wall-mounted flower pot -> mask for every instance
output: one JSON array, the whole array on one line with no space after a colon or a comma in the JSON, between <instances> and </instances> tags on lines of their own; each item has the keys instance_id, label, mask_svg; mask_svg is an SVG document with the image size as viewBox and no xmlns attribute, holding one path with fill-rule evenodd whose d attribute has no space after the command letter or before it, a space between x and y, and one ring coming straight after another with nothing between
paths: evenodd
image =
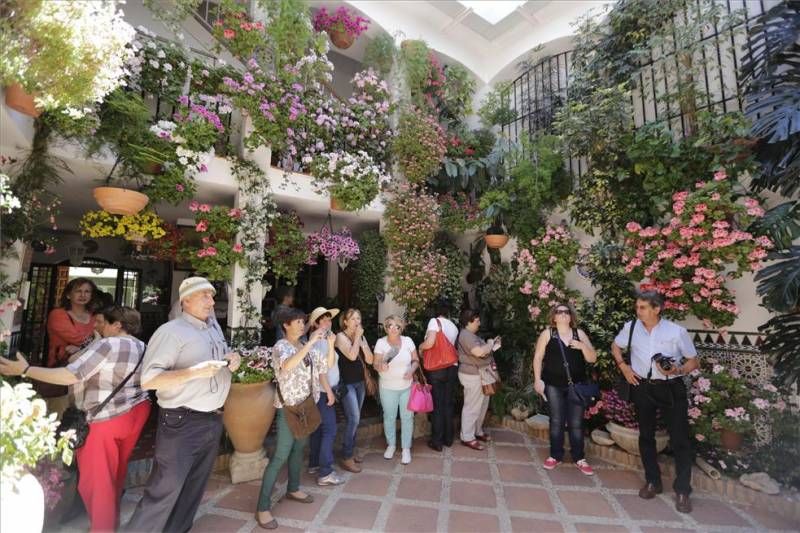
<instances>
[{"instance_id":1,"label":"wall-mounted flower pot","mask_svg":"<svg viewBox=\"0 0 800 533\"><path fill-rule=\"evenodd\" d=\"M722 445L726 450L731 451L735 451L740 449L743 443L743 434L731 430L725 429L720 430L720 441Z\"/></svg>"},{"instance_id":2,"label":"wall-mounted flower pot","mask_svg":"<svg viewBox=\"0 0 800 533\"><path fill-rule=\"evenodd\" d=\"M342 201L333 196L331 196L330 199L330 209L336 211L347 211L344 207Z\"/></svg>"},{"instance_id":3,"label":"wall-mounted flower pot","mask_svg":"<svg viewBox=\"0 0 800 533\"><path fill-rule=\"evenodd\" d=\"M331 41L337 48L342 49L348 49L354 42L355 36L344 31L338 31L328 29L330 30L326 30L329 36Z\"/></svg>"},{"instance_id":4,"label":"wall-mounted flower pot","mask_svg":"<svg viewBox=\"0 0 800 533\"><path fill-rule=\"evenodd\" d=\"M124 215L134 215L140 212L147 205L149 198L144 194L132 190L114 187L99 187L94 189L93 194L96 201L101 208L111 214Z\"/></svg>"},{"instance_id":5,"label":"wall-mounted flower pot","mask_svg":"<svg viewBox=\"0 0 800 533\"><path fill-rule=\"evenodd\" d=\"M5 88L5 102L8 107L21 113L35 118L41 114L41 110L36 107L33 95L27 93L20 84L13 84Z\"/></svg>"},{"instance_id":6,"label":"wall-mounted flower pot","mask_svg":"<svg viewBox=\"0 0 800 533\"><path fill-rule=\"evenodd\" d=\"M484 238L488 248L497 249L504 247L509 241L509 236L506 234L486 234Z\"/></svg>"}]
</instances>

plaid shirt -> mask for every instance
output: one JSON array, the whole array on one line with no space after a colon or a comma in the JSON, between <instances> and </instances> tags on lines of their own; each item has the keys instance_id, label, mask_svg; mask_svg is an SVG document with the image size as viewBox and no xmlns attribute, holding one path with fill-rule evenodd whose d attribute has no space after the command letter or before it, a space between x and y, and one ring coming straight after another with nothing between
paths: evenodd
<instances>
[{"instance_id":1,"label":"plaid shirt","mask_svg":"<svg viewBox=\"0 0 800 533\"><path fill-rule=\"evenodd\" d=\"M65 367L79 379L78 383L69 388L75 399L75 406L87 412L88 421L101 421L123 414L148 398L147 392L142 390L140 384L141 366L125 385L101 411L92 416L92 410L102 403L136 366L145 351L145 344L136 338L128 336L115 336L101 339L90 345L82 355Z\"/></svg>"}]
</instances>

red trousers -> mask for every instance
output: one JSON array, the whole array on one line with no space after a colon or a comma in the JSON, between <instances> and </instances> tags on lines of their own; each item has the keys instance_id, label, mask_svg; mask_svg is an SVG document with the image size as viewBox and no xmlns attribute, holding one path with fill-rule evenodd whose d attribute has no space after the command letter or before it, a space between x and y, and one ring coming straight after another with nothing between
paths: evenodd
<instances>
[{"instance_id":1,"label":"red trousers","mask_svg":"<svg viewBox=\"0 0 800 533\"><path fill-rule=\"evenodd\" d=\"M148 400L139 404L125 414L106 420L90 423L88 435L84 445L76 451L79 474L78 490L85 504L90 520L90 531L95 533L117 530L119 517L119 505L126 478L128 462L143 427L149 416L151 405Z\"/></svg>"}]
</instances>

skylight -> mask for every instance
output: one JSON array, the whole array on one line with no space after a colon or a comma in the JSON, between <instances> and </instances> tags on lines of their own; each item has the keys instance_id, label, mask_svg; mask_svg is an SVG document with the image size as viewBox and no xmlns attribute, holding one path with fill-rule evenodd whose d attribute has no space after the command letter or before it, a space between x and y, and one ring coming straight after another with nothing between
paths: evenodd
<instances>
[{"instance_id":1,"label":"skylight","mask_svg":"<svg viewBox=\"0 0 800 533\"><path fill-rule=\"evenodd\" d=\"M526 0L458 0L458 2L466 7L471 8L474 13L488 22L493 25L499 22L511 13L518 7L526 3Z\"/></svg>"}]
</instances>

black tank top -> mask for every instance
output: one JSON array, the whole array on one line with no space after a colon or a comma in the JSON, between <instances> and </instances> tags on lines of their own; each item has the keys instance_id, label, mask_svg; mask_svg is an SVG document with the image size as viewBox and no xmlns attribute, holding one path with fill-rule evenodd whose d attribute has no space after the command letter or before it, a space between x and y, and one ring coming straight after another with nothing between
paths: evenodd
<instances>
[{"instance_id":1,"label":"black tank top","mask_svg":"<svg viewBox=\"0 0 800 533\"><path fill-rule=\"evenodd\" d=\"M336 349L339 356L338 363L340 374L340 381L345 384L351 384L364 381L363 364L361 355L359 350L359 355L355 361L351 361L342 351L337 348Z\"/></svg>"},{"instance_id":2,"label":"black tank top","mask_svg":"<svg viewBox=\"0 0 800 533\"><path fill-rule=\"evenodd\" d=\"M557 336L557 332L551 327L551 337L546 346L543 362L542 375L542 379L546 384L555 386L564 387L568 386L568 382L559 345L561 341ZM586 363L581 351L568 347L569 339L565 339L564 352L569 365L570 373L572 377L573 383L577 383L586 381ZM577 330L573 330L573 338L578 340Z\"/></svg>"}]
</instances>

